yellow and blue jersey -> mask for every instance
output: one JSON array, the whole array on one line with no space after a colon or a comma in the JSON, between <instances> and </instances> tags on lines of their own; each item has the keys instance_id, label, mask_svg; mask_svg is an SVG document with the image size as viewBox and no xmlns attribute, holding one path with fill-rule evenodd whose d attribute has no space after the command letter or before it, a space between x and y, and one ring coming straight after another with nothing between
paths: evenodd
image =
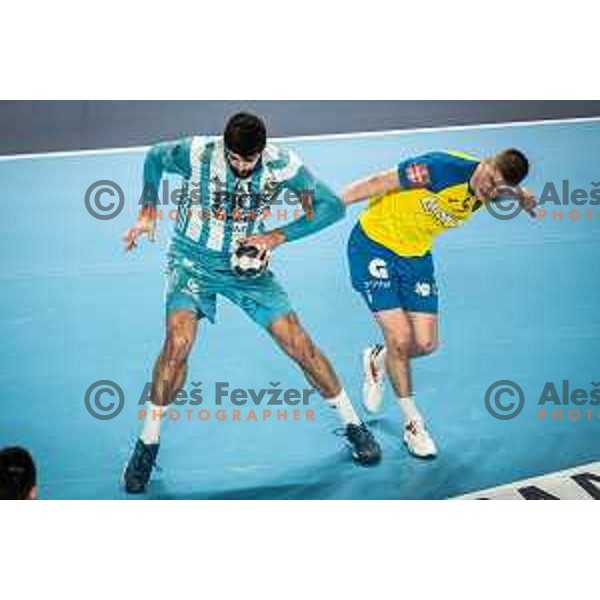
<instances>
[{"instance_id":1,"label":"yellow and blue jersey","mask_svg":"<svg viewBox=\"0 0 600 600\"><path fill-rule=\"evenodd\" d=\"M370 239L401 256L422 256L431 250L435 237L442 232L462 225L480 205L469 186L469 182L479 163L479 159L458 152L432 152L400 162L398 172L401 189L370 199L367 207L359 218L361 228Z\"/></svg>"}]
</instances>

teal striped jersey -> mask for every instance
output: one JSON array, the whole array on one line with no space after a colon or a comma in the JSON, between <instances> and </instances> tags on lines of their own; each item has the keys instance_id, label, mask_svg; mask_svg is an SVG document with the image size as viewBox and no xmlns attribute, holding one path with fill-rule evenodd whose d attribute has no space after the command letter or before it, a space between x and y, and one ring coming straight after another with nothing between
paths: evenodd
<instances>
[{"instance_id":1,"label":"teal striped jersey","mask_svg":"<svg viewBox=\"0 0 600 600\"><path fill-rule=\"evenodd\" d=\"M295 153L272 143L268 143L256 168L247 178L239 178L227 162L223 138L193 137L157 144L148 152L144 166L144 203L156 205L160 181L165 173L178 174L183 177L182 196L178 201L178 216L175 227L174 240L214 254L229 254L233 244L244 237L265 231L265 221L270 211L274 216L277 210L303 214L299 199L300 194L309 194L312 205L312 216L303 215L295 221L280 228L285 234L289 242L313 233L339 219L344 213L343 203L330 189L312 176Z\"/></svg>"}]
</instances>

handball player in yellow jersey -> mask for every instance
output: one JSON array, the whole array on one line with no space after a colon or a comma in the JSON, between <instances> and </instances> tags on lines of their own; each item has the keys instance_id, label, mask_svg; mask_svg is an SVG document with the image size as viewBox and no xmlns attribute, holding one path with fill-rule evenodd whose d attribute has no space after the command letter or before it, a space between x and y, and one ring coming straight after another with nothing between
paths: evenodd
<instances>
[{"instance_id":1,"label":"handball player in yellow jersey","mask_svg":"<svg viewBox=\"0 0 600 600\"><path fill-rule=\"evenodd\" d=\"M410 359L434 353L438 344L438 296L431 250L435 237L443 232L460 226L487 202L493 202L508 195L516 198L531 216L535 216L535 198L528 190L518 187L529 172L529 162L520 150L510 149L482 160L461 153L433 152L402 161L397 167L353 183L343 190L342 197L347 206L368 199L368 204L353 230L348 243L348 256L352 285L361 294L382 331L384 344L369 347L363 352L365 408L374 414L381 406L385 375L389 377L404 419L403 440L412 454L424 458L434 457L438 451L415 404L411 379Z\"/></svg>"}]
</instances>

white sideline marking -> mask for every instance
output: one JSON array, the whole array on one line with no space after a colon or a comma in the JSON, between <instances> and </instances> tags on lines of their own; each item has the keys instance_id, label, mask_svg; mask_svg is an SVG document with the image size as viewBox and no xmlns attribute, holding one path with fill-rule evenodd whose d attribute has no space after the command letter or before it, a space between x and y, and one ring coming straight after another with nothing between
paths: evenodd
<instances>
[{"instance_id":1,"label":"white sideline marking","mask_svg":"<svg viewBox=\"0 0 600 600\"><path fill-rule=\"evenodd\" d=\"M296 142L296 141L331 140L362 138L370 138L408 135L418 133L428 133L452 131L465 131L479 129L493 129L570 124L600 121L600 117L587 117L525 121L463 125L441 127L421 128L364 132L329 134L322 134L299 136L276 137L268 138L274 141ZM58 158L78 156L133 153L144 151L150 148L150 145L142 146L84 150L77 150L0 156L0 162L45 158Z\"/></svg>"},{"instance_id":2,"label":"white sideline marking","mask_svg":"<svg viewBox=\"0 0 600 600\"><path fill-rule=\"evenodd\" d=\"M505 485L460 496L454 499L467 500L479 499L500 500L515 500L538 499L531 496L548 494L559 500L591 500L600 498L600 461L586 465L538 477L528 479ZM591 493L583 486L582 482L587 486Z\"/></svg>"}]
</instances>

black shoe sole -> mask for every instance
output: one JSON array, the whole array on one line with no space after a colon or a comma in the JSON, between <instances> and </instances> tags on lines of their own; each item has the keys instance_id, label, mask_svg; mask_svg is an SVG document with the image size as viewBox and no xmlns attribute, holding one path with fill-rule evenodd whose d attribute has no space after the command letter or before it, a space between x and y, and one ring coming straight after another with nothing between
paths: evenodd
<instances>
[{"instance_id":1,"label":"black shoe sole","mask_svg":"<svg viewBox=\"0 0 600 600\"><path fill-rule=\"evenodd\" d=\"M371 458L363 458L352 453L352 457L355 463L361 466L365 467L369 467L374 466L380 463L382 459L382 455L380 454Z\"/></svg>"}]
</instances>

